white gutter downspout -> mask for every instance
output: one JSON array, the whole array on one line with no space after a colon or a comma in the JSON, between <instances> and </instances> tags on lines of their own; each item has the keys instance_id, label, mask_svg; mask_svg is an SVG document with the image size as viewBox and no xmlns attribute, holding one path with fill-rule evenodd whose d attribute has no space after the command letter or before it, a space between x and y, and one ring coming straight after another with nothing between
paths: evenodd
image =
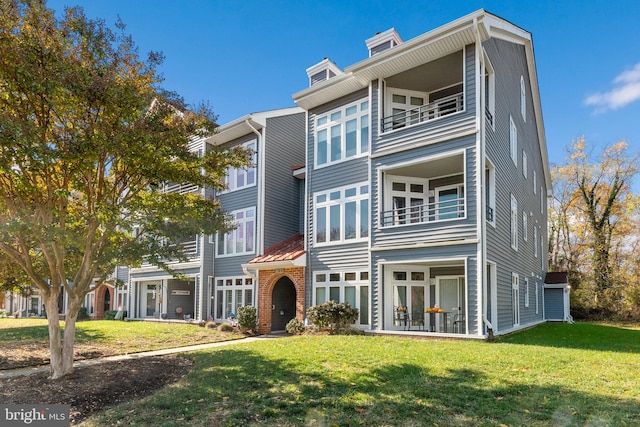
<instances>
[{"instance_id":1,"label":"white gutter downspout","mask_svg":"<svg viewBox=\"0 0 640 427\"><path fill-rule=\"evenodd\" d=\"M264 248L264 241L263 230L265 205L264 201L265 175L265 159L266 147L263 147L264 143L264 139L261 132L260 132L252 126L247 118L244 123L257 135L258 161L259 176L258 187L258 211L259 219L256 224L257 228L256 237L257 235L256 254L263 254ZM243 272L247 275L253 278L253 298L257 300L258 270L254 270L254 273L250 273L248 268L243 267ZM257 307L257 303L252 305Z\"/></svg>"},{"instance_id":2,"label":"white gutter downspout","mask_svg":"<svg viewBox=\"0 0 640 427\"><path fill-rule=\"evenodd\" d=\"M477 152L479 157L477 175L477 180L480 184L477 194L477 204L480 208L478 217L478 229L481 233L478 248L478 276L482 286L478 286L478 300L482 302L481 322L479 321L479 334L484 335L484 329L481 325L485 324L489 331L489 336L493 336L493 327L487 316L488 308L487 292L486 257L486 199L484 196L486 190L485 173L486 166L485 149L486 140L485 135L486 128L484 114L486 99L484 99L485 91L484 85L485 83L484 75L486 68L485 69L484 57L481 46L481 39L476 16L473 25L474 25L476 40L476 82L477 92L476 106L479 136L478 141L478 148Z\"/></svg>"},{"instance_id":3,"label":"white gutter downspout","mask_svg":"<svg viewBox=\"0 0 640 427\"><path fill-rule=\"evenodd\" d=\"M263 227L264 221L264 212L265 208L264 204L265 172L265 147L261 147L264 145L264 139L261 132L256 129L251 124L247 118L244 123L257 135L258 161L259 176L258 187L258 209L259 221L257 221L257 225L258 229L256 235L257 235L256 250L256 254L262 254L264 249Z\"/></svg>"}]
</instances>

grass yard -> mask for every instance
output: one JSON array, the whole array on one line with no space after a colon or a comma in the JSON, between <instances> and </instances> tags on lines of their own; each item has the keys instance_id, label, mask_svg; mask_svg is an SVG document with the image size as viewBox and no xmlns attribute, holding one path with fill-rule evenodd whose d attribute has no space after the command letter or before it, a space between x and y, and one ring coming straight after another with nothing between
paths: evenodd
<instances>
[{"instance_id":1,"label":"grass yard","mask_svg":"<svg viewBox=\"0 0 640 427\"><path fill-rule=\"evenodd\" d=\"M561 426L640 425L640 329L588 324L543 324L533 329L503 338L494 343L446 340L419 340L391 337L351 336L307 336L268 340L190 354L196 366L182 381L165 388L149 398L112 408L86 421L85 426L123 425L142 426L182 425L199 426L245 426L249 425L298 426L448 426L452 425Z\"/></svg>"},{"instance_id":2,"label":"grass yard","mask_svg":"<svg viewBox=\"0 0 640 427\"><path fill-rule=\"evenodd\" d=\"M199 344L242 338L242 334L223 333L216 330L203 328L192 324L153 322L95 321L82 321L76 323L76 359L122 354ZM0 368L7 368L48 363L49 353L49 339L46 319L28 318L21 319L5 318L0 320Z\"/></svg>"}]
</instances>

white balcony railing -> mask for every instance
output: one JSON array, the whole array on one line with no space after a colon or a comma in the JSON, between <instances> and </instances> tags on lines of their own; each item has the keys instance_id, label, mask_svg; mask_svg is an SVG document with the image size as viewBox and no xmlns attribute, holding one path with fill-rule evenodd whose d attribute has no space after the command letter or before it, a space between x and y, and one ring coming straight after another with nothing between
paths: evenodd
<instances>
[{"instance_id":1,"label":"white balcony railing","mask_svg":"<svg viewBox=\"0 0 640 427\"><path fill-rule=\"evenodd\" d=\"M382 133L392 130L415 124L424 122L463 110L464 106L463 93L460 93L445 97L431 103L397 113L382 119L381 124L381 129Z\"/></svg>"},{"instance_id":2,"label":"white balcony railing","mask_svg":"<svg viewBox=\"0 0 640 427\"><path fill-rule=\"evenodd\" d=\"M437 202L392 209L383 211L381 215L381 226L387 226L425 223L437 221L460 218L464 217L465 197L460 197Z\"/></svg>"}]
</instances>

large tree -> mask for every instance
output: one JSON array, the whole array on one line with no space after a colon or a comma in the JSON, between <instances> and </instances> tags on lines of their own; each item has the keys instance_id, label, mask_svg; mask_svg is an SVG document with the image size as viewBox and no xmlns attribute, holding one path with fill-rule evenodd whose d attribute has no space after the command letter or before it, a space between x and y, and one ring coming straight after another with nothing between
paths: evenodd
<instances>
[{"instance_id":1,"label":"large tree","mask_svg":"<svg viewBox=\"0 0 640 427\"><path fill-rule=\"evenodd\" d=\"M552 174L554 182L554 201L550 214L550 231L551 267L558 269L568 269L570 273L587 275L591 280L594 306L613 310L611 298L607 298L622 283L620 268L625 257L635 245L637 231L634 227L637 208L637 198L631 193L631 183L637 172L638 156L627 152L628 146L623 140L604 148L597 156L590 150L585 138L581 137L573 141L569 149L569 156L565 164L553 168Z\"/></svg>"},{"instance_id":2,"label":"large tree","mask_svg":"<svg viewBox=\"0 0 640 427\"><path fill-rule=\"evenodd\" d=\"M222 150L212 147L199 153L189 150L190 144L210 135L215 130L215 118L205 104L187 111L180 99L158 88L161 80L156 70L163 56L154 52L143 60L121 22L111 31L102 20L89 20L80 8L70 8L59 18L40 0L0 0L0 251L27 276L43 297L48 318L51 359L51 378L58 378L72 372L76 317L93 280L106 275L117 265L137 265L143 259L166 268L165 261L182 257L181 244L171 244L187 236L227 231L231 225L217 201L203 197L200 192L183 194L162 192L164 183L185 183L213 189L223 188L226 168L247 165L248 153L241 150ZM57 300L63 288L68 298L64 329L61 334Z\"/></svg>"}]
</instances>

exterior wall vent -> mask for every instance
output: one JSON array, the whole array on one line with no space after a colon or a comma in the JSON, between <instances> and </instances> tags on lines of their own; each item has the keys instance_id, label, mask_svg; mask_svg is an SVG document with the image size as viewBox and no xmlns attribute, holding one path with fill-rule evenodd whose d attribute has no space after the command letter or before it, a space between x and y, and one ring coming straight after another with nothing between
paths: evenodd
<instances>
[{"instance_id":1,"label":"exterior wall vent","mask_svg":"<svg viewBox=\"0 0 640 427\"><path fill-rule=\"evenodd\" d=\"M392 28L386 31L377 33L372 37L366 40L366 44L369 50L369 56L371 57L379 53L398 45L402 43L402 40L399 35L394 28Z\"/></svg>"},{"instance_id":2,"label":"exterior wall vent","mask_svg":"<svg viewBox=\"0 0 640 427\"><path fill-rule=\"evenodd\" d=\"M324 58L322 61L306 70L310 83L310 87L316 84L327 80L335 76L343 73L343 71L334 63L328 58Z\"/></svg>"}]
</instances>

